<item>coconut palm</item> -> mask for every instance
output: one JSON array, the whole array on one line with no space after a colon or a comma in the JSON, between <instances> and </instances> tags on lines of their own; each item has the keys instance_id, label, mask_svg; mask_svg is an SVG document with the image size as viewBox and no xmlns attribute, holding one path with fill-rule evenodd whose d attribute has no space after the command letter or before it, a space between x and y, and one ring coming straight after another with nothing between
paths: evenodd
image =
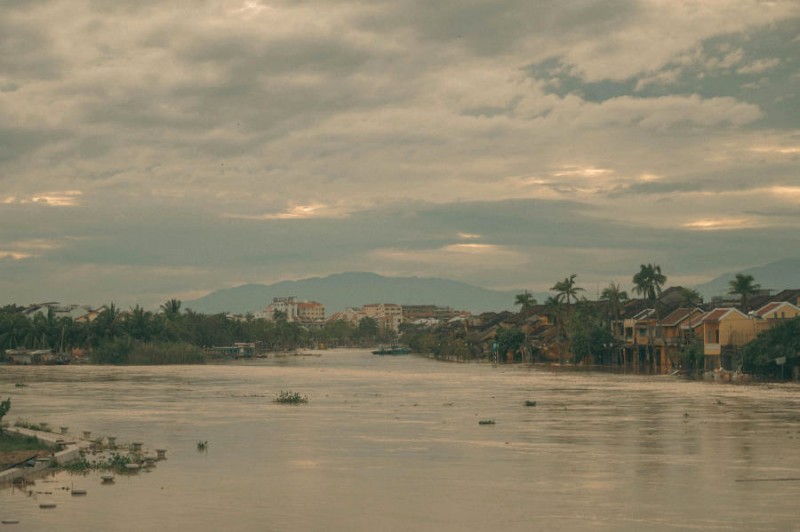
<instances>
[{"instance_id":1,"label":"coconut palm","mask_svg":"<svg viewBox=\"0 0 800 532\"><path fill-rule=\"evenodd\" d=\"M695 307L701 305L703 302L703 298L696 290L684 287L679 287L679 293L681 297L681 306L686 307Z\"/></svg>"},{"instance_id":2,"label":"coconut palm","mask_svg":"<svg viewBox=\"0 0 800 532\"><path fill-rule=\"evenodd\" d=\"M737 273L734 280L729 281L730 289L728 293L732 295L740 295L740 304L742 311L747 312L749 311L749 298L756 293L761 287L759 284L754 283L754 277L751 275L746 275L741 273Z\"/></svg>"},{"instance_id":3,"label":"coconut palm","mask_svg":"<svg viewBox=\"0 0 800 532\"><path fill-rule=\"evenodd\" d=\"M577 274L573 274L558 282L549 290L556 291L556 297L562 300L566 300L567 305L570 305L571 301L574 298L576 302L578 300L577 293L585 289L575 286Z\"/></svg>"},{"instance_id":4,"label":"coconut palm","mask_svg":"<svg viewBox=\"0 0 800 532\"><path fill-rule=\"evenodd\" d=\"M514 305L521 305L521 310L525 310L532 307L538 303L536 299L526 290L524 292L515 296L515 300Z\"/></svg>"},{"instance_id":5,"label":"coconut palm","mask_svg":"<svg viewBox=\"0 0 800 532\"><path fill-rule=\"evenodd\" d=\"M662 274L660 265L646 264L642 264L638 273L633 276L633 280L634 286L633 291L643 296L649 301L655 301L661 293L662 286L666 283L667 277Z\"/></svg>"},{"instance_id":6,"label":"coconut palm","mask_svg":"<svg viewBox=\"0 0 800 532\"><path fill-rule=\"evenodd\" d=\"M181 306L182 304L180 300L175 299L171 299L166 302L160 305L160 307L165 316L169 321L173 321L180 313Z\"/></svg>"},{"instance_id":7,"label":"coconut palm","mask_svg":"<svg viewBox=\"0 0 800 532\"><path fill-rule=\"evenodd\" d=\"M619 284L617 283L610 282L608 287L604 288L600 295L600 300L607 301L608 314L613 327L613 321L619 320L619 317L623 306L629 299L626 291L622 290Z\"/></svg>"},{"instance_id":8,"label":"coconut palm","mask_svg":"<svg viewBox=\"0 0 800 532\"><path fill-rule=\"evenodd\" d=\"M559 296L549 296L544 304L546 314L552 319L554 327L556 328L557 342L559 357L559 362L563 365L564 355L564 318L563 314L564 308L564 304Z\"/></svg>"},{"instance_id":9,"label":"coconut palm","mask_svg":"<svg viewBox=\"0 0 800 532\"><path fill-rule=\"evenodd\" d=\"M656 323L656 328L660 328L660 318L656 302L657 297L661 294L661 288L666 283L667 277L662 274L660 265L646 264L640 265L640 271L632 277L634 285L633 291L645 297L652 305L655 311ZM649 363L654 363L655 345L654 332L652 327L648 327L648 333L650 349L648 355Z\"/></svg>"}]
</instances>

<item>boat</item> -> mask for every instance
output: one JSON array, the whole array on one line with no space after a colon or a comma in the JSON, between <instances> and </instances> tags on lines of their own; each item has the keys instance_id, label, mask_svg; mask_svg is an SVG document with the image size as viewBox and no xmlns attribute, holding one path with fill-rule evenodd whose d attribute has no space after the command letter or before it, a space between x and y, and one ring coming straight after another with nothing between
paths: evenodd
<instances>
[{"instance_id":1,"label":"boat","mask_svg":"<svg viewBox=\"0 0 800 532\"><path fill-rule=\"evenodd\" d=\"M402 346L395 345L387 347L381 346L378 350L372 351L372 354L379 355L403 355L411 353L411 349Z\"/></svg>"}]
</instances>

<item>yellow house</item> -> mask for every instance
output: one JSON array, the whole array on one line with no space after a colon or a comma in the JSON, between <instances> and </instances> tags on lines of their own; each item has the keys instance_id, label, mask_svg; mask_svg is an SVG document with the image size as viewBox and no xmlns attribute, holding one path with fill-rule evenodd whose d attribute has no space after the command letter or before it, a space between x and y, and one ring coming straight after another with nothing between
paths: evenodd
<instances>
[{"instance_id":1,"label":"yellow house","mask_svg":"<svg viewBox=\"0 0 800 532\"><path fill-rule=\"evenodd\" d=\"M779 302L781 301L767 304L753 312L754 316L763 320L776 320L791 319L800 317L800 307L797 306L789 302Z\"/></svg>"},{"instance_id":2,"label":"yellow house","mask_svg":"<svg viewBox=\"0 0 800 532\"><path fill-rule=\"evenodd\" d=\"M706 371L720 367L730 370L734 369L734 361L738 356L740 348L755 338L760 329L754 319L735 308L717 308L708 312L693 323L696 334L703 339Z\"/></svg>"}]
</instances>

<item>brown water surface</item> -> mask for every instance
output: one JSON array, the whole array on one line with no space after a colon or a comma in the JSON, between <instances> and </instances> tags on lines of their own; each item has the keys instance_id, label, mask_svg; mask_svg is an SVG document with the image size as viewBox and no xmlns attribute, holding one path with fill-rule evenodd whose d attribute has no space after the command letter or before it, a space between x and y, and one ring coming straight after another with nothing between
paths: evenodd
<instances>
[{"instance_id":1,"label":"brown water surface","mask_svg":"<svg viewBox=\"0 0 800 532\"><path fill-rule=\"evenodd\" d=\"M561 372L529 367L447 364L413 356L378 357L366 351L330 350L317 357L292 357L202 366L134 367L0 367L0 397L12 396L11 422L18 418L70 427L72 434L91 429L93 436L117 436L119 441L143 441L148 448L168 448L167 458L152 472L117 478L112 485L103 485L97 472L82 476L63 473L36 482L33 495L11 488L0 489L0 519L19 519L13 530L345 531L634 530L800 530L800 480L800 461L800 388L794 384L736 386L683 381L673 377ZM295 390L310 397L307 406L278 405L271 401L282 390ZM87 488L86 497L70 496L62 487ZM56 501L56 509L39 509L41 501ZM207 452L197 452L197 441L209 441ZM536 407L524 407L525 400L537 400Z\"/></svg>"}]
</instances>

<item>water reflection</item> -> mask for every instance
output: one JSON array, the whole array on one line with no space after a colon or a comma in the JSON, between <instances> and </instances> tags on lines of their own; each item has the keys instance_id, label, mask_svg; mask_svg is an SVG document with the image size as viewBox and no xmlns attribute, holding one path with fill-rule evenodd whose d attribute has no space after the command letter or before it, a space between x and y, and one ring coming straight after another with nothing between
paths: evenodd
<instances>
[{"instance_id":1,"label":"water reflection","mask_svg":"<svg viewBox=\"0 0 800 532\"><path fill-rule=\"evenodd\" d=\"M800 482L736 482L744 478L800 477L797 387L791 386L724 386L664 377L557 371L524 367L446 364L414 357L376 357L364 351L328 351L320 357L292 357L196 367L108 367L0 368L0 395L13 396L11 416L73 427L169 450L169 458L150 473L121 478L107 487L95 472L79 479L91 487L83 499L64 498L47 514L17 489L0 489L0 516L20 518L19 531L56 526L61 530L140 530L144 528L184 530L547 530L738 529L792 528ZM277 405L271 400L282 390L294 390L310 397L307 405ZM63 472L50 479L65 485L76 480ZM208 441L207 452L198 452L198 441ZM496 425L478 425L481 419L495 419ZM524 407L525 400L537 400L537 407Z\"/></svg>"}]
</instances>

